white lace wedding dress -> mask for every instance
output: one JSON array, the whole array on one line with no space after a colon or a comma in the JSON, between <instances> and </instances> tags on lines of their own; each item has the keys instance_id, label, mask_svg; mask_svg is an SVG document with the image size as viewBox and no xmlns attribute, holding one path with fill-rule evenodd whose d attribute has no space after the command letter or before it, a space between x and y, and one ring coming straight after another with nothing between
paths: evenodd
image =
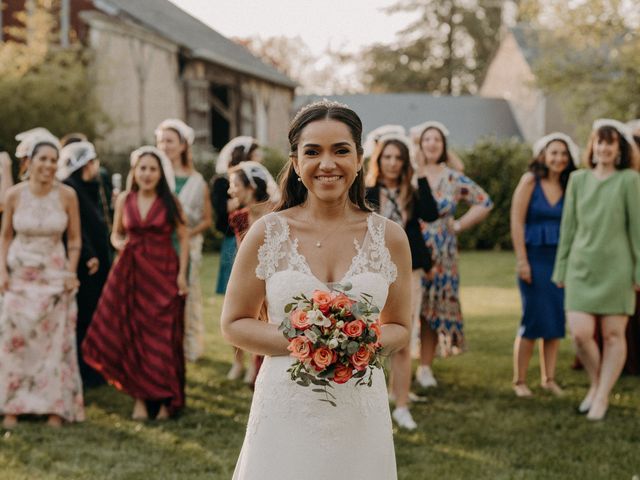
<instances>
[{"instance_id":1,"label":"white lace wedding dress","mask_svg":"<svg viewBox=\"0 0 640 480\"><path fill-rule=\"evenodd\" d=\"M392 480L397 478L392 429L385 378L381 370L375 370L372 387L356 386L353 379L342 385L335 385L331 391L336 397L337 408L320 401L318 393L294 383L286 371L294 360L288 356L266 356L258 376L245 438L233 479L238 480L330 480L347 479ZM313 290L330 288L312 274L305 258L298 252L297 241L291 238L285 217L276 212L264 217L266 224L265 240L259 251L259 263L255 274L265 281L270 322L279 324L285 315L283 307L302 291L309 296ZM362 247L355 239L355 253L350 268L339 283L350 282L353 287L350 293L358 298L362 292L372 295L374 302L382 309L387 297L389 285L396 279L396 268L385 245L385 218L372 213L367 220L368 228Z\"/></svg>"}]
</instances>

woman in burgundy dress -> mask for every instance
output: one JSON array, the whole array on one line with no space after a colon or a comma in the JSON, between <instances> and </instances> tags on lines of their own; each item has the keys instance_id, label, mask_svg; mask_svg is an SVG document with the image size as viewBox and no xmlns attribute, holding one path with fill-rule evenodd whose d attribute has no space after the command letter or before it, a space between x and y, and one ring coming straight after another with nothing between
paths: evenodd
<instances>
[{"instance_id":1,"label":"woman in burgundy dress","mask_svg":"<svg viewBox=\"0 0 640 480\"><path fill-rule=\"evenodd\" d=\"M109 276L83 346L83 352L86 362L101 373L109 382L135 399L133 418L143 420L149 418L145 402L161 402L157 418L164 419L177 412L184 404L185 366L183 348L184 322L184 296L187 290L188 235L178 201L171 192L174 180L171 163L165 155L154 147L142 147L132 153L128 189L117 198L112 242L120 255ZM179 259L171 242L174 231L179 239L182 252Z\"/></svg>"}]
</instances>

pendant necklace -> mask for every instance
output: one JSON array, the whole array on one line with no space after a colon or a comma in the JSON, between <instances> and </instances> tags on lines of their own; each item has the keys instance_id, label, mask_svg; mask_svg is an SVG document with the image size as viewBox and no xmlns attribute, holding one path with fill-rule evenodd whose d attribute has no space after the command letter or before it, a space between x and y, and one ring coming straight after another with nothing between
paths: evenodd
<instances>
[{"instance_id":1,"label":"pendant necklace","mask_svg":"<svg viewBox=\"0 0 640 480\"><path fill-rule=\"evenodd\" d=\"M342 225L343 224L339 225L327 234L320 239L316 241L315 246L317 248L321 248L322 246L322 242L323 242L331 235L337 232L342 226Z\"/></svg>"}]
</instances>

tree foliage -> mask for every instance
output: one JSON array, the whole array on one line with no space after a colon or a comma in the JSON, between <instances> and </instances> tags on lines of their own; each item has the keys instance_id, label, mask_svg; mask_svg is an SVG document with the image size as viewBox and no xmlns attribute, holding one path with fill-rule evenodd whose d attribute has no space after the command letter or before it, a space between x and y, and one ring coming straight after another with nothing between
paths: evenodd
<instances>
[{"instance_id":1,"label":"tree foliage","mask_svg":"<svg viewBox=\"0 0 640 480\"><path fill-rule=\"evenodd\" d=\"M373 92L436 92L444 94L476 93L499 41L503 4L501 0L401 0L387 11L391 13L415 13L418 18L398 34L397 41L394 45L374 45L365 51L365 83Z\"/></svg>"},{"instance_id":2,"label":"tree foliage","mask_svg":"<svg viewBox=\"0 0 640 480\"><path fill-rule=\"evenodd\" d=\"M563 100L561 105L569 118L581 119L583 129L588 129L592 120L598 117L608 117L626 120L640 117L640 43L639 12L629 8L630 2L623 0L586 0L580 3L555 0L546 0L538 9L531 21L538 29L540 56L534 67L537 84L543 91Z\"/></svg>"},{"instance_id":3,"label":"tree foliage","mask_svg":"<svg viewBox=\"0 0 640 480\"><path fill-rule=\"evenodd\" d=\"M0 124L0 149L12 150L15 146L14 136L19 132L41 125L57 135L61 135L73 131L82 131L92 139L99 135L99 129L108 127L107 117L101 111L94 92L95 82L91 81L89 68L90 58L88 53L79 45L63 50L56 45L56 21L44 2L39 1L31 16L21 12L17 14L23 26L7 28L12 40L0 43L0 104L2 108L2 120Z\"/></svg>"}]
</instances>

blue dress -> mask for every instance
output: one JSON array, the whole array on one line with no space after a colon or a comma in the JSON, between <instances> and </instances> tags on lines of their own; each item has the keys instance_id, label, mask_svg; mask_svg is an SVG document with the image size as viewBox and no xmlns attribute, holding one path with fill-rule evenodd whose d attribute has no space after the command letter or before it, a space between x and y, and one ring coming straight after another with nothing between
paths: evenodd
<instances>
[{"instance_id":1,"label":"blue dress","mask_svg":"<svg viewBox=\"0 0 640 480\"><path fill-rule=\"evenodd\" d=\"M518 278L518 282L522 301L522 318L518 335L525 338L532 339L541 338L546 339L563 338L565 333L564 292L551 281L559 238L564 196L554 205L551 205L544 194L540 181L537 179L528 208L525 226L525 242L529 264L531 269L532 283L528 284Z\"/></svg>"}]
</instances>

